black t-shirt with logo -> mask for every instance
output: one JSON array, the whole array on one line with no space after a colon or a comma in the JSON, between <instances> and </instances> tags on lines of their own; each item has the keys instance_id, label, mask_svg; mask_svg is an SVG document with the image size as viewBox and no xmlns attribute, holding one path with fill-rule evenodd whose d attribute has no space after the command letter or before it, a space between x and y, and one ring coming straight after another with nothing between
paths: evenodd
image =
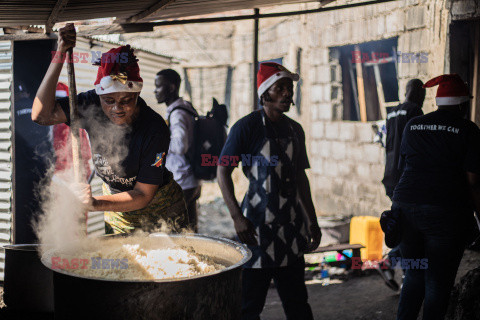
<instances>
[{"instance_id":1,"label":"black t-shirt with logo","mask_svg":"<svg viewBox=\"0 0 480 320\"><path fill-rule=\"evenodd\" d=\"M472 122L463 118L460 113L448 110L438 110L429 114L412 119L407 123L402 140L400 154L401 158L399 166L404 170L401 178L394 192L393 200L402 202L444 206L443 205L465 207L470 206L470 200L466 172L480 174L480 129Z\"/></svg>"},{"instance_id":2,"label":"black t-shirt with logo","mask_svg":"<svg viewBox=\"0 0 480 320\"><path fill-rule=\"evenodd\" d=\"M145 101L139 97L137 104L140 108L139 116L133 121L131 126L119 126L112 123L102 110L99 97L93 90L78 94L78 106L80 127L85 129L89 136L96 173L115 193L132 190L137 182L162 186L171 181L171 174L165 167L165 159L170 142L170 135L168 127L162 117L146 105ZM69 105L68 98L57 99L68 119L66 124L69 125Z\"/></svg>"}]
</instances>

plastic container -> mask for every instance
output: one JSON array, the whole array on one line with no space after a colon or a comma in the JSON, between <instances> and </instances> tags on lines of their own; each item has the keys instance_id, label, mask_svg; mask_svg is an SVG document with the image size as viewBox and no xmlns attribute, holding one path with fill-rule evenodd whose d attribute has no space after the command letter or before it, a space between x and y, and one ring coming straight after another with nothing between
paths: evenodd
<instances>
[{"instance_id":1,"label":"plastic container","mask_svg":"<svg viewBox=\"0 0 480 320\"><path fill-rule=\"evenodd\" d=\"M381 229L378 217L368 216L356 216L351 218L350 227L350 244L361 244L365 246L365 248L361 249L361 260L380 260L382 257L382 250L384 235Z\"/></svg>"}]
</instances>

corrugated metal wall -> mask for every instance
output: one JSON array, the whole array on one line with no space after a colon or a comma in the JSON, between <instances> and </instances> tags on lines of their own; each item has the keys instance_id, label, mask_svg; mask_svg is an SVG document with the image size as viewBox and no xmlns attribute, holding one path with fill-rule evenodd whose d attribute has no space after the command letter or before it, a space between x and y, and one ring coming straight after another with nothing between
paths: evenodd
<instances>
[{"instance_id":1,"label":"corrugated metal wall","mask_svg":"<svg viewBox=\"0 0 480 320\"><path fill-rule=\"evenodd\" d=\"M11 195L12 187L11 178L12 174L11 151L11 101L10 84L13 78L12 71L12 43L9 41L4 41L0 43L0 246L10 243L11 233ZM0 279L3 280L4 260L4 251L2 247L0 250Z\"/></svg>"},{"instance_id":2,"label":"corrugated metal wall","mask_svg":"<svg viewBox=\"0 0 480 320\"><path fill-rule=\"evenodd\" d=\"M97 67L92 65L92 58L98 57L103 53L115 47L118 47L118 44L83 38L78 38L74 52L78 53L80 58L82 54L86 54L80 59L80 63L75 63L75 69L77 92L81 92L93 89L93 85L97 74ZM144 82L141 96L147 103L153 109L163 115L165 109L158 106L154 94L154 81L156 73L162 69L171 67L172 62L172 58L158 55L152 53L141 51L134 51L139 60L140 72ZM104 233L104 225L103 212L89 212L87 232L91 235L99 235ZM96 175L92 182L92 191L94 195L102 195L101 187L102 181ZM59 80L68 84L67 71L66 66L64 66ZM0 143L0 151L2 150Z\"/></svg>"}]
</instances>

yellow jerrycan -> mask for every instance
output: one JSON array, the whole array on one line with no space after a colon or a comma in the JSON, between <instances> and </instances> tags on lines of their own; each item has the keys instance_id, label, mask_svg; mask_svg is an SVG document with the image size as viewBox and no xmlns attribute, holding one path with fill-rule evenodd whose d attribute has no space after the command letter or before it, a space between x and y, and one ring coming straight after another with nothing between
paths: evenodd
<instances>
[{"instance_id":1,"label":"yellow jerrycan","mask_svg":"<svg viewBox=\"0 0 480 320\"><path fill-rule=\"evenodd\" d=\"M384 235L380 225L379 218L371 216L355 216L351 218L350 227L350 244L361 244L366 247L361 250L361 257L362 261L369 260L378 260L382 259Z\"/></svg>"}]
</instances>

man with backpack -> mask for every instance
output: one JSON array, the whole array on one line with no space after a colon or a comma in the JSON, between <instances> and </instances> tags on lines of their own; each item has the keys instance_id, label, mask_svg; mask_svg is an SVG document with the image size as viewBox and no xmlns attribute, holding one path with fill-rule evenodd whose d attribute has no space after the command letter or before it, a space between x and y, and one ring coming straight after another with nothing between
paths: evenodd
<instances>
[{"instance_id":1,"label":"man with backpack","mask_svg":"<svg viewBox=\"0 0 480 320\"><path fill-rule=\"evenodd\" d=\"M197 214L197 202L201 193L201 181L194 176L193 170L189 156L193 147L194 141L194 137L195 117L198 117L198 113L193 107L191 103L184 100L179 96L179 91L181 80L180 75L175 71L171 69L165 69L158 72L155 79L155 95L158 103L164 103L167 105L166 116L170 130L171 138L168 155L166 161L166 168L173 173L175 181L180 185L184 193L189 219L191 229L196 232L198 231Z\"/></svg>"}]
</instances>

